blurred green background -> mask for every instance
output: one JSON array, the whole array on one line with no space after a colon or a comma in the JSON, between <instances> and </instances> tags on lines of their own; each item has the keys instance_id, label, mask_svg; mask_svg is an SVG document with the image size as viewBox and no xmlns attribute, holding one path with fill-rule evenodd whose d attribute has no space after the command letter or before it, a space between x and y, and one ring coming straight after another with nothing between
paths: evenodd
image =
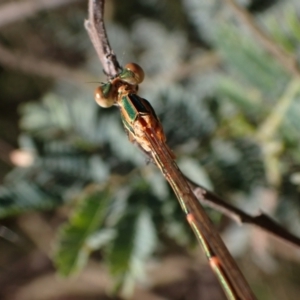
<instances>
[{"instance_id":1,"label":"blurred green background","mask_svg":"<svg viewBox=\"0 0 300 300\"><path fill-rule=\"evenodd\" d=\"M118 109L99 109L93 99L93 89L106 80L99 61L83 25L87 15L87 1L72 0L24 1L2 1L0 5L0 245L0 300L114 299L125 297L132 299L225 299L189 229L175 197L159 171L150 164L138 148L130 144L122 126ZM176 155L180 168L194 181L214 191L224 199L249 213L256 214L262 210L296 235L300 236L300 77L297 65L287 64L300 58L300 2L296 0L236 1L243 9L237 13L231 0L146 0L112 1L106 2L105 21L110 41L121 65L134 61L143 67L146 77L140 88L140 95L150 101L162 123L170 146ZM208 213L215 223L259 299L299 300L300 285L299 250L249 226L240 227L209 208ZM249 12L254 23L250 24L240 17ZM255 25L265 34L264 38L253 32Z\"/></svg>"}]
</instances>

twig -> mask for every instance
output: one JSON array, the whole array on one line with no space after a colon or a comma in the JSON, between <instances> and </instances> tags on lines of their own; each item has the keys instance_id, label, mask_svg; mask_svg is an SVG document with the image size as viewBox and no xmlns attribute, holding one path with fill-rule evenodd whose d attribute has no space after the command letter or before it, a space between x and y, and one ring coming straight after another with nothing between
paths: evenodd
<instances>
[{"instance_id":1,"label":"twig","mask_svg":"<svg viewBox=\"0 0 300 300\"><path fill-rule=\"evenodd\" d=\"M120 73L121 68L113 51L109 43L106 32L103 15L104 15L104 0L89 0L89 19L85 21L85 27L93 44L96 51L104 69L104 71L108 78L110 79L114 77Z\"/></svg>"},{"instance_id":2,"label":"twig","mask_svg":"<svg viewBox=\"0 0 300 300\"><path fill-rule=\"evenodd\" d=\"M32 0L28 1L15 2L17 1L6 4L0 6L0 28L11 23L22 20L31 16L42 10L51 9L71 3L81 1L79 0Z\"/></svg>"},{"instance_id":3,"label":"twig","mask_svg":"<svg viewBox=\"0 0 300 300\"><path fill-rule=\"evenodd\" d=\"M271 112L261 125L259 127L256 134L257 139L262 142L266 142L270 141L277 132L284 119L285 116L296 96L299 92L300 88L299 79L295 79L290 82L286 88L284 93L272 109Z\"/></svg>"},{"instance_id":4,"label":"twig","mask_svg":"<svg viewBox=\"0 0 300 300\"><path fill-rule=\"evenodd\" d=\"M82 84L90 80L90 76L84 72L69 68L67 66L53 62L42 60L37 59L34 57L13 51L8 49L4 47L0 44L0 64L9 68L12 69L20 70L24 72L34 74L40 76L48 77L57 79L58 78L62 78L69 81L74 81L78 83Z\"/></svg>"},{"instance_id":5,"label":"twig","mask_svg":"<svg viewBox=\"0 0 300 300\"><path fill-rule=\"evenodd\" d=\"M258 26L249 12L242 7L236 4L235 0L226 0L229 6L230 6L242 23L246 25L256 39L259 41L266 51L270 53L281 65L285 70L291 74L294 78L289 85L286 92L276 105L267 118L260 127L256 136L256 137L261 143L264 149L270 148L270 140L280 125L284 116L289 108L294 97L297 93L299 89L299 84L300 72L299 65L294 55L290 54L279 45ZM278 154L278 147L272 149L272 153L268 152L265 156L265 163L267 172L267 176L270 182L275 186L279 183L280 177L276 167L274 167L277 162L273 157Z\"/></svg>"},{"instance_id":6,"label":"twig","mask_svg":"<svg viewBox=\"0 0 300 300\"><path fill-rule=\"evenodd\" d=\"M236 4L235 0L225 0L232 9L243 24L246 24L249 29L252 33L262 45L272 56L278 60L283 67L285 69L292 75L300 79L300 70L296 58L288 53L281 47L272 40L270 36L269 36L264 32L262 30L255 22L252 17L250 13L237 4Z\"/></svg>"},{"instance_id":7,"label":"twig","mask_svg":"<svg viewBox=\"0 0 300 300\"><path fill-rule=\"evenodd\" d=\"M265 214L261 212L258 216L252 216L233 206L226 202L218 196L199 185L187 178L189 184L194 193L200 202L209 207L214 209L219 212L225 215L239 224L250 224L257 227L282 240L290 244L295 246L300 247L300 238L297 237L289 232Z\"/></svg>"},{"instance_id":8,"label":"twig","mask_svg":"<svg viewBox=\"0 0 300 300\"><path fill-rule=\"evenodd\" d=\"M222 213L236 222L240 224L251 224L264 230L272 235L281 239L295 246L300 247L300 239L290 233L279 225L269 217L263 213L257 216L252 216L233 206L227 203L215 194L196 184L187 178L189 185L199 201L204 204ZM112 78L119 73L120 67L116 57L109 44L105 29L103 20L104 0L89 0L89 20L85 20L85 26L100 59L106 73L109 78Z\"/></svg>"}]
</instances>

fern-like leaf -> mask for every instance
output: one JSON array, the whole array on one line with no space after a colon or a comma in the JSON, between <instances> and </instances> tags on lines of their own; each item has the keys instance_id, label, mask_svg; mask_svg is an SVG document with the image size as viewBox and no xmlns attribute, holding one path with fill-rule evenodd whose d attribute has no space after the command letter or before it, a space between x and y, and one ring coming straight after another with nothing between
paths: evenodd
<instances>
[{"instance_id":1,"label":"fern-like leaf","mask_svg":"<svg viewBox=\"0 0 300 300\"><path fill-rule=\"evenodd\" d=\"M91 236L103 222L107 212L108 206L108 202L110 199L110 194L108 190L104 188L98 189L88 190L81 198L67 224L63 225L58 236L58 238L54 260L60 274L66 276L78 272L85 264L90 253L93 248L89 246ZM103 235L102 237L109 241L109 237Z\"/></svg>"},{"instance_id":2,"label":"fern-like leaf","mask_svg":"<svg viewBox=\"0 0 300 300\"><path fill-rule=\"evenodd\" d=\"M117 235L110 248L107 257L111 272L117 278L119 278L119 288L122 288L123 293L129 295L131 292L132 283L142 278L144 274L144 265L146 261L150 256L154 250L157 241L156 236L156 232L153 218L155 218L154 214L147 206L149 200L153 199L148 193L138 190L130 195L128 199L128 207L116 226Z\"/></svg>"}]
</instances>

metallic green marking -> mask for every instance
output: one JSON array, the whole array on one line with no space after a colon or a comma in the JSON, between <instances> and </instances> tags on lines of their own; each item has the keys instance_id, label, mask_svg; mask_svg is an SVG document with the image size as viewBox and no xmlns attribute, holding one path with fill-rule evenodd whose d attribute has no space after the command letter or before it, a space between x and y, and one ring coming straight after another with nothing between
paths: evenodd
<instances>
[{"instance_id":1,"label":"metallic green marking","mask_svg":"<svg viewBox=\"0 0 300 300\"><path fill-rule=\"evenodd\" d=\"M134 131L130 123L127 122L125 118L124 118L122 114L121 113L121 118L125 129L133 134L134 134Z\"/></svg>"},{"instance_id":2,"label":"metallic green marking","mask_svg":"<svg viewBox=\"0 0 300 300\"><path fill-rule=\"evenodd\" d=\"M122 96L121 102L124 109L127 113L129 118L132 123L135 121L138 115L138 113L135 107L132 102L128 96L124 96L123 98Z\"/></svg>"},{"instance_id":3,"label":"metallic green marking","mask_svg":"<svg viewBox=\"0 0 300 300\"><path fill-rule=\"evenodd\" d=\"M134 78L135 76L135 75L131 70L127 69L123 69L119 75L119 78L125 80L129 78Z\"/></svg>"},{"instance_id":4,"label":"metallic green marking","mask_svg":"<svg viewBox=\"0 0 300 300\"><path fill-rule=\"evenodd\" d=\"M103 94L104 97L107 98L108 98L108 96L111 90L112 86L113 85L109 82L104 84L101 86L101 87Z\"/></svg>"}]
</instances>

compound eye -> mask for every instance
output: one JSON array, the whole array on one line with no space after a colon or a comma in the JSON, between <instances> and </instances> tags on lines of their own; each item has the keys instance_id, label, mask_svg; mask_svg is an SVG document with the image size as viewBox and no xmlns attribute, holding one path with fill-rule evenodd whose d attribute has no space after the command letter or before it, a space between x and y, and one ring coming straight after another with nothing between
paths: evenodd
<instances>
[{"instance_id":1,"label":"compound eye","mask_svg":"<svg viewBox=\"0 0 300 300\"><path fill-rule=\"evenodd\" d=\"M137 64L133 63L129 63L127 64L126 64L123 70L119 75L120 79L130 84L135 85L140 84L144 79L144 72L142 68Z\"/></svg>"},{"instance_id":2,"label":"compound eye","mask_svg":"<svg viewBox=\"0 0 300 300\"><path fill-rule=\"evenodd\" d=\"M114 95L113 88L112 84L108 83L105 84L96 88L95 93L95 100L100 107L106 108L111 107L113 104L114 106L115 99Z\"/></svg>"}]
</instances>

